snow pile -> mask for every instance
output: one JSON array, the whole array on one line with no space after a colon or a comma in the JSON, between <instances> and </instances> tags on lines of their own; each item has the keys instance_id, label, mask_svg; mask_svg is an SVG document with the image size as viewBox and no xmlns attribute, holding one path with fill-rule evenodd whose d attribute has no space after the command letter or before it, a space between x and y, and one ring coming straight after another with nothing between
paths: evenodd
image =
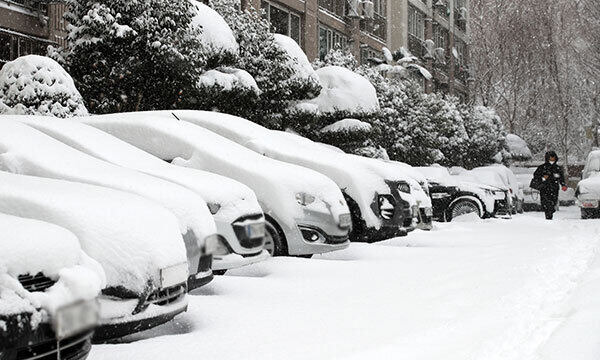
<instances>
[{"instance_id":1,"label":"snow pile","mask_svg":"<svg viewBox=\"0 0 600 360\"><path fill-rule=\"evenodd\" d=\"M344 119L336 122L332 124L326 126L320 131L325 133L329 132L333 133L344 132L356 132L360 131L365 132L370 132L372 128L371 124L361 121L357 119Z\"/></svg>"},{"instance_id":2,"label":"snow pile","mask_svg":"<svg viewBox=\"0 0 600 360\"><path fill-rule=\"evenodd\" d=\"M201 247L205 237L216 232L215 224L204 200L192 192L178 185L147 175L102 161L72 148L30 127L6 117L0 121L0 149L4 149L0 155L0 169L15 173L80 182L107 187L128 192L142 196L157 202L173 212L179 220L181 233L186 234L191 231L193 237L197 238L197 245Z\"/></svg>"},{"instance_id":3,"label":"snow pile","mask_svg":"<svg viewBox=\"0 0 600 360\"><path fill-rule=\"evenodd\" d=\"M218 204L221 208L214 218L224 219L229 223L241 216L251 214L258 214L262 212L255 195L248 187L232 179L204 171L176 166L168 163L113 136L83 123L69 120L34 117L12 117L82 152L113 164L136 170L183 186L197 193L208 203Z\"/></svg>"},{"instance_id":4,"label":"snow pile","mask_svg":"<svg viewBox=\"0 0 600 360\"><path fill-rule=\"evenodd\" d=\"M224 53L237 54L239 49L238 44L232 31L221 15L211 8L198 0L190 0L192 4L196 7L196 14L192 20L192 26L197 26L202 28L202 32L201 37L202 41L209 49L218 53Z\"/></svg>"},{"instance_id":5,"label":"snow pile","mask_svg":"<svg viewBox=\"0 0 600 360\"><path fill-rule=\"evenodd\" d=\"M82 118L84 122L114 135L139 148L163 159L172 160L174 164L208 171L242 182L255 192L265 212L277 216L285 223L295 223L295 219L302 217L304 209L297 203L296 194L305 192L312 195L319 200L310 205L312 210L330 213L336 218L349 211L336 184L323 175L311 170L265 157L212 132L203 128L174 118L173 113L180 119L185 121L185 111L159 111L153 112L106 115Z\"/></svg>"},{"instance_id":6,"label":"snow pile","mask_svg":"<svg viewBox=\"0 0 600 360\"><path fill-rule=\"evenodd\" d=\"M364 219L369 227L379 228L381 224L379 217L370 207L376 194L389 194L390 189L383 179L395 180L395 176L389 179L382 166L363 166L349 155L329 150L310 140L288 132L273 131L245 119L225 114L200 111L176 111L177 117L215 132L260 154L266 155L270 158L302 166L322 173L334 181L340 189L344 190L360 207Z\"/></svg>"},{"instance_id":7,"label":"snow pile","mask_svg":"<svg viewBox=\"0 0 600 360\"><path fill-rule=\"evenodd\" d=\"M50 58L34 55L27 55L5 64L0 71L0 113L8 114L35 114L59 117L84 116L88 114L82 98L75 86L72 78L59 64Z\"/></svg>"},{"instance_id":8,"label":"snow pile","mask_svg":"<svg viewBox=\"0 0 600 360\"><path fill-rule=\"evenodd\" d=\"M506 137L506 146L508 151L513 159L522 160L527 160L532 158L532 154L526 142L522 138L517 135L513 134L508 134Z\"/></svg>"},{"instance_id":9,"label":"snow pile","mask_svg":"<svg viewBox=\"0 0 600 360\"><path fill-rule=\"evenodd\" d=\"M198 86L203 87L208 87L217 86L226 91L231 91L235 89L239 89L253 92L258 95L260 94L260 90L254 78L246 71L234 68L222 67L221 68L207 71L200 76L198 80Z\"/></svg>"},{"instance_id":10,"label":"snow pile","mask_svg":"<svg viewBox=\"0 0 600 360\"><path fill-rule=\"evenodd\" d=\"M101 187L65 181L13 174L0 170L0 212L52 223L71 231L78 238L84 252L100 263L106 274L107 287L121 286L140 295L149 284L154 287L160 287L159 269L186 262L185 250L176 218L170 212L154 203L138 196Z\"/></svg>"},{"instance_id":11,"label":"snow pile","mask_svg":"<svg viewBox=\"0 0 600 360\"><path fill-rule=\"evenodd\" d=\"M106 281L104 272L100 265L82 252L77 238L70 232L55 225L35 220L21 218L0 213L0 275L0 284L10 287L21 296L25 298L36 308L42 308L52 315L60 306L80 300L87 300L95 298L104 286ZM35 275L41 273L58 282L45 292L38 292L28 293L15 279L20 275ZM0 314L7 314L0 309Z\"/></svg>"},{"instance_id":12,"label":"snow pile","mask_svg":"<svg viewBox=\"0 0 600 360\"><path fill-rule=\"evenodd\" d=\"M375 88L366 78L348 69L337 66L327 66L316 70L322 89L318 97L307 102L318 105L318 110L325 113L329 113L339 111L346 111L355 113L372 112L379 110L379 104Z\"/></svg>"},{"instance_id":13,"label":"snow pile","mask_svg":"<svg viewBox=\"0 0 600 360\"><path fill-rule=\"evenodd\" d=\"M275 43L286 52L289 57L288 64L294 71L294 77L318 82L319 78L318 76L304 52L295 40L285 35L279 34L273 34L274 40Z\"/></svg>"}]
</instances>

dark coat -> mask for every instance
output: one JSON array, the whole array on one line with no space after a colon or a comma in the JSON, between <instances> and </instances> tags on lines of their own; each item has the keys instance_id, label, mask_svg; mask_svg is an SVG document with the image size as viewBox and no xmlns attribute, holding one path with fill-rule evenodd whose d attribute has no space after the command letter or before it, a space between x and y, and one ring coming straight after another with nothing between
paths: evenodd
<instances>
[{"instance_id":1,"label":"dark coat","mask_svg":"<svg viewBox=\"0 0 600 360\"><path fill-rule=\"evenodd\" d=\"M553 164L548 160L552 157L555 157L558 162L558 157L555 152L551 151L546 153L545 159L545 163L539 166L534 173L534 179L537 179L541 185L540 192L542 198L542 202L550 202L555 204L558 200L558 192L562 186L566 186L563 169L555 163ZM548 179L544 180L544 175L548 175Z\"/></svg>"}]
</instances>

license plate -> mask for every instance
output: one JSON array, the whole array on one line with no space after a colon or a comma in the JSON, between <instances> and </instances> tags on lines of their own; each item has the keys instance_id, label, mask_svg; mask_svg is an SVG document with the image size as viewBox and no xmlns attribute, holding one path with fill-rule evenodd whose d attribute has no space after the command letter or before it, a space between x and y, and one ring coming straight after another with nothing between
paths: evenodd
<instances>
[{"instance_id":1,"label":"license plate","mask_svg":"<svg viewBox=\"0 0 600 360\"><path fill-rule=\"evenodd\" d=\"M185 282L188 276L188 263L181 263L169 267L160 269L161 288L167 288Z\"/></svg>"},{"instance_id":2,"label":"license plate","mask_svg":"<svg viewBox=\"0 0 600 360\"><path fill-rule=\"evenodd\" d=\"M587 208L597 208L598 206L598 201L596 200L591 201L587 200L582 202L582 207Z\"/></svg>"},{"instance_id":3,"label":"license plate","mask_svg":"<svg viewBox=\"0 0 600 360\"><path fill-rule=\"evenodd\" d=\"M433 216L433 209L430 207L426 208L425 209L425 214L428 218L429 217Z\"/></svg>"},{"instance_id":4,"label":"license plate","mask_svg":"<svg viewBox=\"0 0 600 360\"><path fill-rule=\"evenodd\" d=\"M58 309L53 319L53 328L58 339L64 339L91 329L97 325L99 317L98 303L94 300L89 301L84 301L63 307Z\"/></svg>"},{"instance_id":5,"label":"license plate","mask_svg":"<svg viewBox=\"0 0 600 360\"><path fill-rule=\"evenodd\" d=\"M260 237L264 237L265 235L265 224L262 222L258 223L257 223L246 225L246 234L249 239L259 238Z\"/></svg>"},{"instance_id":6,"label":"license plate","mask_svg":"<svg viewBox=\"0 0 600 360\"><path fill-rule=\"evenodd\" d=\"M340 227L345 228L350 227L352 224L351 214L341 214L339 218L340 226Z\"/></svg>"}]
</instances>

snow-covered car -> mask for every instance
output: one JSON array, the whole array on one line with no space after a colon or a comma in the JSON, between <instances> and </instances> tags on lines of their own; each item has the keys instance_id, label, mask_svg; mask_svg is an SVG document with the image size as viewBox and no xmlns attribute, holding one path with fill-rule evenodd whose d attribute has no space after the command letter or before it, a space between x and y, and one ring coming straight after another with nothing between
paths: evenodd
<instances>
[{"instance_id":1,"label":"snow-covered car","mask_svg":"<svg viewBox=\"0 0 600 360\"><path fill-rule=\"evenodd\" d=\"M171 112L141 112L114 114L79 118L79 120L111 134L163 160L182 166L213 172L242 182L254 191L265 214L266 228L265 249L276 255L311 255L345 248L349 246L348 235L351 225L351 221L348 207L339 189L330 179L312 170L264 157L204 128L176 119Z\"/></svg>"},{"instance_id":2,"label":"snow-covered car","mask_svg":"<svg viewBox=\"0 0 600 360\"><path fill-rule=\"evenodd\" d=\"M185 248L177 219L171 212L148 199L132 194L103 187L74 182L23 175L0 171L0 212L16 216L52 223L70 231L77 237L83 251L102 266L106 275L106 284L99 299L100 320L94 336L97 341L120 337L154 327L170 320L187 309L186 290L188 271Z\"/></svg>"},{"instance_id":3,"label":"snow-covered car","mask_svg":"<svg viewBox=\"0 0 600 360\"><path fill-rule=\"evenodd\" d=\"M0 120L0 147L5 153L0 156L0 168L14 173L86 183L124 191L143 196L160 204L175 214L179 221L179 226L187 251L190 277L188 287L192 289L208 283L213 277L211 266L212 256L205 251L213 247L212 243L216 242L216 225L205 201L195 193L174 183L106 162L85 154L58 141L31 127L16 121L12 121L10 116L2 116Z\"/></svg>"},{"instance_id":4,"label":"snow-covered car","mask_svg":"<svg viewBox=\"0 0 600 360\"><path fill-rule=\"evenodd\" d=\"M518 180L513 171L504 165L500 164L493 164L487 166L475 168L476 169L471 170L476 173L479 172L491 171L497 173L500 177L504 185L508 187L512 202L513 214L518 213L523 213L523 208L524 196L523 187Z\"/></svg>"},{"instance_id":5,"label":"snow-covered car","mask_svg":"<svg viewBox=\"0 0 600 360\"><path fill-rule=\"evenodd\" d=\"M213 256L212 270L216 273L222 273L227 270L251 264L265 259L270 255L263 249L265 228L264 216L254 193L246 186L234 180L215 174L195 169L180 167L166 162L98 129L75 121L60 119L50 119L46 117L23 116L14 118L82 152L108 162L145 173L183 186L200 195L207 203L217 225L218 241L217 246L211 249Z\"/></svg>"},{"instance_id":6,"label":"snow-covered car","mask_svg":"<svg viewBox=\"0 0 600 360\"><path fill-rule=\"evenodd\" d=\"M577 199L577 203L581 209L581 219L600 218L600 150L594 150L588 155L582 175L582 180L579 182L575 191L575 195Z\"/></svg>"},{"instance_id":7,"label":"snow-covered car","mask_svg":"<svg viewBox=\"0 0 600 360\"><path fill-rule=\"evenodd\" d=\"M511 167L511 170L515 175L522 189L523 193L523 207L522 205L524 211L541 211L541 204L540 195L539 191L530 187L530 184L536 169L535 167Z\"/></svg>"},{"instance_id":8,"label":"snow-covered car","mask_svg":"<svg viewBox=\"0 0 600 360\"><path fill-rule=\"evenodd\" d=\"M214 132L267 157L306 167L319 172L331 178L344 193L352 214L352 241L375 241L406 234L407 230L412 229L416 202L411 195L411 189L404 176L386 166L382 161L331 151L310 140L288 132L273 131L240 117L220 113L190 110L173 112L177 118L194 124Z\"/></svg>"},{"instance_id":9,"label":"snow-covered car","mask_svg":"<svg viewBox=\"0 0 600 360\"><path fill-rule=\"evenodd\" d=\"M453 218L470 213L476 213L482 218L488 218L504 212L506 208L506 193L500 189L489 186L484 184L478 183L476 179L465 173L461 175L451 175L448 169L439 165L434 165L426 167L417 167L416 169L423 173L428 180L429 188L429 193L431 197L433 206L434 218L438 221L451 221Z\"/></svg>"},{"instance_id":10,"label":"snow-covered car","mask_svg":"<svg viewBox=\"0 0 600 360\"><path fill-rule=\"evenodd\" d=\"M467 170L461 167L454 166L450 170L451 175L462 181L466 181L478 184L483 184L501 191L505 194L503 203L496 210L496 215L511 215L514 211L513 199L510 192L510 186L505 181L498 171L489 169Z\"/></svg>"},{"instance_id":11,"label":"snow-covered car","mask_svg":"<svg viewBox=\"0 0 600 360\"><path fill-rule=\"evenodd\" d=\"M92 334L98 323L98 310L97 297L105 281L104 272L98 263L91 259L83 252L75 235L67 230L55 225L35 220L22 218L0 213L0 359L5 360L30 359L85 359L90 351Z\"/></svg>"}]
</instances>

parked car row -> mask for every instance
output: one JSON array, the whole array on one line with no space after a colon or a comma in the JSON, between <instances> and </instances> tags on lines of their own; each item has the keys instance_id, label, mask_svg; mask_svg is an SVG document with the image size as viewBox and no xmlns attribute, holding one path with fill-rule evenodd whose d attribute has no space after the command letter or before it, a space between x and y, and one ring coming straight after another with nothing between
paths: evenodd
<instances>
[{"instance_id":1,"label":"parked car row","mask_svg":"<svg viewBox=\"0 0 600 360\"><path fill-rule=\"evenodd\" d=\"M403 163L371 159L348 154L291 133L269 130L239 117L203 111L162 111L103 115L66 120L31 116L0 116L0 272L0 359L86 358L91 341L106 342L163 324L187 309L187 293L210 282L214 275L281 255L306 257L346 248L351 241L371 242L407 234L416 229L431 230L433 220L448 221L473 211L483 218L514 212L510 185L488 184L481 181L484 170L461 170L457 176L440 166L415 168ZM503 168L491 166L489 171L505 173Z\"/></svg>"}]
</instances>

